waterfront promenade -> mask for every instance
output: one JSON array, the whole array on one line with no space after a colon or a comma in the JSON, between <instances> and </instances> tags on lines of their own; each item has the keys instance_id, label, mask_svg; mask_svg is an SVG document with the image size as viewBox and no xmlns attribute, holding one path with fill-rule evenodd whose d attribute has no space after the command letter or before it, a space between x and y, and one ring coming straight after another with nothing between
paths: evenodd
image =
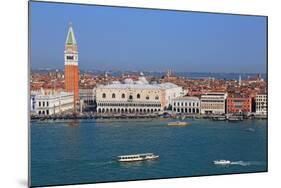
<instances>
[{"instance_id":1,"label":"waterfront promenade","mask_svg":"<svg viewBox=\"0 0 281 188\"><path fill-rule=\"evenodd\" d=\"M72 114L65 114L55 115L45 116L31 115L31 120L61 120L82 119L116 119L114 120L123 119L137 120L140 119L160 119L158 118L167 119L186 119L184 118L193 119L208 119L216 121L221 121L232 120L234 117L234 120L255 119L267 119L267 115L257 115L253 114L247 115L239 115L227 114L223 115L207 114L171 114L167 113L155 114L101 114L95 113L91 112L93 113Z\"/></svg>"}]
</instances>

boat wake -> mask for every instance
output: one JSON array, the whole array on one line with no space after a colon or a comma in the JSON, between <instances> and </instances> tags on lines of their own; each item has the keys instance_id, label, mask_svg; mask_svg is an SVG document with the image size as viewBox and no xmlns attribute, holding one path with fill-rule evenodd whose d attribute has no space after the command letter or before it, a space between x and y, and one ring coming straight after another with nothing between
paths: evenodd
<instances>
[{"instance_id":1,"label":"boat wake","mask_svg":"<svg viewBox=\"0 0 281 188\"><path fill-rule=\"evenodd\" d=\"M229 164L234 165L246 166L250 166L251 164L251 162L241 161L234 161Z\"/></svg>"},{"instance_id":2,"label":"boat wake","mask_svg":"<svg viewBox=\"0 0 281 188\"><path fill-rule=\"evenodd\" d=\"M264 163L260 161L235 161L231 162L231 165L236 165L245 166L256 165L254 166L264 165Z\"/></svg>"},{"instance_id":3,"label":"boat wake","mask_svg":"<svg viewBox=\"0 0 281 188\"><path fill-rule=\"evenodd\" d=\"M98 166L104 166L109 165L113 163L115 163L115 161L106 161L102 162L95 162L89 163L89 165Z\"/></svg>"},{"instance_id":4,"label":"boat wake","mask_svg":"<svg viewBox=\"0 0 281 188\"><path fill-rule=\"evenodd\" d=\"M260 161L230 161L226 163L216 163L214 164L221 165L234 165L247 166L256 165L254 166L264 165L264 163Z\"/></svg>"}]
</instances>

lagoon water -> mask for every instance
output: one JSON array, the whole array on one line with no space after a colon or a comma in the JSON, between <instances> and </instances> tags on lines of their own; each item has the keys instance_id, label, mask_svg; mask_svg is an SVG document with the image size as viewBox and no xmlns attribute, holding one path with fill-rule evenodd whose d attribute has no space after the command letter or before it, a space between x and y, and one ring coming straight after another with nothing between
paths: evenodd
<instances>
[{"instance_id":1,"label":"lagoon water","mask_svg":"<svg viewBox=\"0 0 281 188\"><path fill-rule=\"evenodd\" d=\"M267 171L267 122L264 120L246 120L235 123L225 121L221 122L201 119L191 120L186 120L192 125L183 127L167 126L167 120L161 121L156 119L148 122L137 122L133 121L125 122L105 122L101 123L94 120L85 120L61 122L57 121L51 122L31 122L31 185L35 186L101 182L143 179L168 178L175 177L252 172ZM120 155L140 153L145 153L152 152L160 156L159 160L128 163L120 163L116 161L116 156ZM221 159L230 160L232 164L225 166L214 165L212 161Z\"/></svg>"}]
</instances>

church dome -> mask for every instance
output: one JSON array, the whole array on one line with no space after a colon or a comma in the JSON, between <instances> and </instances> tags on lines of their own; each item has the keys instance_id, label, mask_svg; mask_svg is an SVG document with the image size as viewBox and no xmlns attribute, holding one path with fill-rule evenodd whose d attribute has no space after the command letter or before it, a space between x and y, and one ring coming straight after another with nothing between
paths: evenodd
<instances>
[{"instance_id":1,"label":"church dome","mask_svg":"<svg viewBox=\"0 0 281 188\"><path fill-rule=\"evenodd\" d=\"M148 84L148 82L145 77L143 73L144 72L140 72L139 77L137 82L136 80L136 84Z\"/></svg>"},{"instance_id":2,"label":"church dome","mask_svg":"<svg viewBox=\"0 0 281 188\"><path fill-rule=\"evenodd\" d=\"M130 78L126 78L124 81L125 84L134 84L134 81Z\"/></svg>"},{"instance_id":3,"label":"church dome","mask_svg":"<svg viewBox=\"0 0 281 188\"><path fill-rule=\"evenodd\" d=\"M144 84L148 84L148 82L144 76L140 76L138 81L143 83Z\"/></svg>"}]
</instances>

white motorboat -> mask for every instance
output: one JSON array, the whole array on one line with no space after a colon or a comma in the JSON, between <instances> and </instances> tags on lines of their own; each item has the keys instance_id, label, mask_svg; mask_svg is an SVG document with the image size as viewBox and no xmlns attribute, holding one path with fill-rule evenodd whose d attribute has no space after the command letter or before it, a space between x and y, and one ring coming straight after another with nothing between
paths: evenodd
<instances>
[{"instance_id":1,"label":"white motorboat","mask_svg":"<svg viewBox=\"0 0 281 188\"><path fill-rule=\"evenodd\" d=\"M169 122L168 125L171 126L181 126L190 125L188 124L190 123L181 121L177 121L175 122Z\"/></svg>"},{"instance_id":2,"label":"white motorboat","mask_svg":"<svg viewBox=\"0 0 281 188\"><path fill-rule=\"evenodd\" d=\"M154 160L159 158L159 155L155 155L152 153L142 153L144 154L140 154L126 155L118 156L118 161L121 162L130 162L141 161L150 160Z\"/></svg>"},{"instance_id":3,"label":"white motorboat","mask_svg":"<svg viewBox=\"0 0 281 188\"><path fill-rule=\"evenodd\" d=\"M216 160L214 161L213 161L215 165L227 165L231 164L231 161L227 160Z\"/></svg>"}]
</instances>

